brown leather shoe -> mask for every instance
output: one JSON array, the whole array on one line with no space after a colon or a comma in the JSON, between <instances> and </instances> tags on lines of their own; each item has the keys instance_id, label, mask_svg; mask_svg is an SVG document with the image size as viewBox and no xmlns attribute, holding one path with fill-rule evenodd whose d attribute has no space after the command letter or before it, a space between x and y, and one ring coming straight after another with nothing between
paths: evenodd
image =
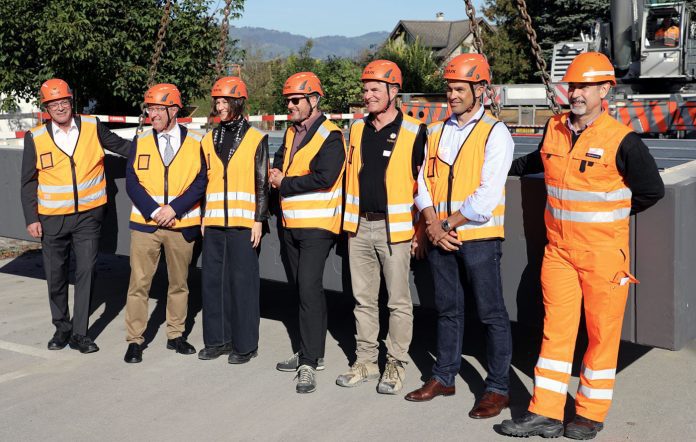
<instances>
[{"instance_id":1,"label":"brown leather shoe","mask_svg":"<svg viewBox=\"0 0 696 442\"><path fill-rule=\"evenodd\" d=\"M434 379L429 379L422 387L405 395L405 400L417 402L429 401L438 396L451 396L455 394L455 386L446 386Z\"/></svg>"},{"instance_id":2,"label":"brown leather shoe","mask_svg":"<svg viewBox=\"0 0 696 442\"><path fill-rule=\"evenodd\" d=\"M486 391L476 403L469 413L469 417L476 419L481 419L490 418L499 415L501 411L509 406L509 396L500 394L494 392Z\"/></svg>"}]
</instances>

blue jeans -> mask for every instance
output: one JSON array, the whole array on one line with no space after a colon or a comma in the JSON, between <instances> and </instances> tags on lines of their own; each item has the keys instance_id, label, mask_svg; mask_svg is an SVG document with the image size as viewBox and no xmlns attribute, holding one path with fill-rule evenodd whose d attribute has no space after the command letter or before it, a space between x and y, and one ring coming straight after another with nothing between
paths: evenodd
<instances>
[{"instance_id":1,"label":"blue jeans","mask_svg":"<svg viewBox=\"0 0 696 442\"><path fill-rule=\"evenodd\" d=\"M510 323L503 297L500 269L501 249L501 240L470 241L464 242L456 252L446 252L438 248L432 249L428 256L434 279L435 297L435 305L438 313L437 346L437 360L433 368L433 378L447 386L453 386L460 368L465 318L465 296L473 296L479 317L486 328L486 339L488 370L485 390L507 395L509 386L509 371L512 353L512 343Z\"/></svg>"}]
</instances>

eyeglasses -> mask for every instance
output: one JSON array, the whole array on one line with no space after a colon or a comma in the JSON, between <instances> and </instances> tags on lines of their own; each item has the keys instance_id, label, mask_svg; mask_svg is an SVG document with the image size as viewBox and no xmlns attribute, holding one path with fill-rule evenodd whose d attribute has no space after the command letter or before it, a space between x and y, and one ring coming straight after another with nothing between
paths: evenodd
<instances>
[{"instance_id":1,"label":"eyeglasses","mask_svg":"<svg viewBox=\"0 0 696 442\"><path fill-rule=\"evenodd\" d=\"M303 97L296 97L292 98L285 98L285 102L286 106L290 103L291 103L296 106L303 100L306 99Z\"/></svg>"},{"instance_id":2,"label":"eyeglasses","mask_svg":"<svg viewBox=\"0 0 696 442\"><path fill-rule=\"evenodd\" d=\"M165 106L148 106L146 109L146 110L148 114L155 113L165 113L167 109L167 107Z\"/></svg>"},{"instance_id":3,"label":"eyeglasses","mask_svg":"<svg viewBox=\"0 0 696 442\"><path fill-rule=\"evenodd\" d=\"M55 110L64 107L66 108L70 106L71 102L69 99L63 99L63 100L51 102L47 104L46 103L46 108L50 110Z\"/></svg>"}]
</instances>

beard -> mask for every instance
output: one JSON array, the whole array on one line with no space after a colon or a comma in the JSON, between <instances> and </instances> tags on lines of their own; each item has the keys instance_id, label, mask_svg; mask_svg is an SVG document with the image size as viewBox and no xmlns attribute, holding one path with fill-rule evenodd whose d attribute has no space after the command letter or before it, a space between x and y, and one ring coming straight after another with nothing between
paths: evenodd
<instances>
[{"instance_id":1,"label":"beard","mask_svg":"<svg viewBox=\"0 0 696 442\"><path fill-rule=\"evenodd\" d=\"M573 114L579 116L585 115L587 111L587 104L583 101L576 101L572 103L570 109Z\"/></svg>"}]
</instances>

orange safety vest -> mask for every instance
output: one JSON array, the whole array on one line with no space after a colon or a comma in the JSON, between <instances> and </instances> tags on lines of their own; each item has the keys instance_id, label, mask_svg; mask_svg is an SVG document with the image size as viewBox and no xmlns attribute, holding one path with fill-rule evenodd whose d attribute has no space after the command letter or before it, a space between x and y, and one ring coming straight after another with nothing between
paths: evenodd
<instances>
[{"instance_id":1,"label":"orange safety vest","mask_svg":"<svg viewBox=\"0 0 696 442\"><path fill-rule=\"evenodd\" d=\"M344 162L340 175L331 187L324 189L281 198L281 206L283 218L283 226L287 228L317 228L327 230L336 234L340 233L342 214L342 194ZM340 132L345 151L345 141L339 128L327 119L319 127L311 139L302 148L297 150L291 162L289 157L295 134L294 126L289 127L285 133L283 171L286 176L303 176L310 173L310 163L319 151L331 132Z\"/></svg>"},{"instance_id":2,"label":"orange safety vest","mask_svg":"<svg viewBox=\"0 0 696 442\"><path fill-rule=\"evenodd\" d=\"M153 199L161 206L167 205L172 200L183 194L190 186L200 172L201 164L201 144L202 134L189 129L185 138L170 165L165 166L158 148L153 131L149 130L139 135L137 141L134 166L135 173L140 184ZM173 229L177 229L199 225L201 221L200 202L198 202L187 212L182 215L180 219L175 219ZM146 220L134 204L130 215L130 221L141 224L157 226L156 222L152 219Z\"/></svg>"},{"instance_id":3,"label":"orange safety vest","mask_svg":"<svg viewBox=\"0 0 696 442\"><path fill-rule=\"evenodd\" d=\"M481 176L485 155L485 149L488 138L493 128L499 121L491 115L484 113L462 145L452 166L448 164L438 156L440 139L444 128L445 123L441 121L433 123L428 127L428 156L425 166L424 173L425 183L433 202L433 207L440 220L444 220L450 215L460 209L466 200L481 184ZM500 201L492 212L492 216L487 222L477 222L471 220L456 228L458 240L463 241L496 238L504 238L504 225L505 199L504 191Z\"/></svg>"},{"instance_id":4,"label":"orange safety vest","mask_svg":"<svg viewBox=\"0 0 696 442\"><path fill-rule=\"evenodd\" d=\"M664 45L672 47L677 46L679 39L679 27L675 26L670 26L664 33Z\"/></svg>"},{"instance_id":5,"label":"orange safety vest","mask_svg":"<svg viewBox=\"0 0 696 442\"><path fill-rule=\"evenodd\" d=\"M216 152L213 140L213 131L208 132L203 139L202 145L207 167L208 184L206 190L206 204L204 216L204 225L209 226L234 227L242 227L251 228L255 222L256 202L255 158L258 147L265 135L254 127L249 127L240 144L230 159L226 167Z\"/></svg>"},{"instance_id":6,"label":"orange safety vest","mask_svg":"<svg viewBox=\"0 0 696 442\"><path fill-rule=\"evenodd\" d=\"M387 198L387 235L389 243L396 243L411 240L415 232L413 227L414 211L414 196L417 191L417 183L412 174L412 158L414 143L419 131L420 121L414 118L404 114L400 129L389 157L385 173L384 182ZM351 126L350 137L350 146L346 168L346 201L343 225L345 231L356 233L359 225L359 200L360 196L359 175L363 165L362 156L362 137L365 124L365 120L358 120Z\"/></svg>"},{"instance_id":7,"label":"orange safety vest","mask_svg":"<svg viewBox=\"0 0 696 442\"><path fill-rule=\"evenodd\" d=\"M568 113L552 117L549 121L541 151L544 166L547 197L545 221L549 243L560 248L580 250L591 250L599 248L627 248L629 240L629 218L631 207L631 191L626 185L616 166L616 155L621 142L632 131L604 112L589 126L582 133L572 147L571 132L567 125Z\"/></svg>"},{"instance_id":8,"label":"orange safety vest","mask_svg":"<svg viewBox=\"0 0 696 442\"><path fill-rule=\"evenodd\" d=\"M46 125L41 125L31 129L36 151L36 168L38 172L38 213L42 215L64 215L87 211L103 205L107 203L106 184L103 161L104 153L97 134L97 121L95 117L82 115L78 140L73 155L69 156L58 147L50 136Z\"/></svg>"}]
</instances>

